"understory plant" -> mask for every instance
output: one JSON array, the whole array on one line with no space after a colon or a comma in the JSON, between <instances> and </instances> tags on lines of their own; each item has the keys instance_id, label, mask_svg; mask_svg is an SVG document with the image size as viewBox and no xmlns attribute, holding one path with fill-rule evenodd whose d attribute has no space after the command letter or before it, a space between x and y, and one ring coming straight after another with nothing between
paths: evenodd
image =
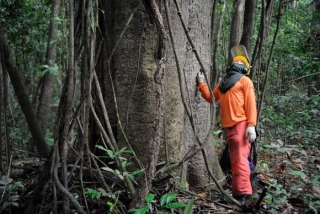
<instances>
[{"instance_id":1,"label":"understory plant","mask_svg":"<svg viewBox=\"0 0 320 214\"><path fill-rule=\"evenodd\" d=\"M14 182L14 180L5 175L1 177L0 182L0 193L1 197L0 204L0 214L10 206L14 206L18 207L19 194L18 191L23 188L24 188L24 185L20 182Z\"/></svg>"},{"instance_id":2,"label":"understory plant","mask_svg":"<svg viewBox=\"0 0 320 214\"><path fill-rule=\"evenodd\" d=\"M152 213L163 214L170 213L170 210L179 210L179 213L187 214L191 213L193 204L193 199L190 199L188 203L186 204L182 202L177 202L176 199L177 195L176 193L166 194L162 195L159 202L157 203L155 199L155 195L151 193L149 193L146 197L145 202L141 208L137 209L133 209L128 212L132 212L135 214L141 214ZM182 210L180 209L185 208Z\"/></svg>"}]
</instances>

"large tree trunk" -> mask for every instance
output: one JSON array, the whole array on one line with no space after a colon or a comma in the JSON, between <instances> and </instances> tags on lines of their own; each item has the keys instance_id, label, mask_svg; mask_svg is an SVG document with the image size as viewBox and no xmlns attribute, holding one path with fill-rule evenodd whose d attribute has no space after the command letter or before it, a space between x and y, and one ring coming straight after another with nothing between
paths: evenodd
<instances>
[{"instance_id":1,"label":"large tree trunk","mask_svg":"<svg viewBox=\"0 0 320 214\"><path fill-rule=\"evenodd\" d=\"M181 60L182 68L186 76L187 86L187 91L182 91L189 101L193 110L195 128L193 131L191 122L185 118L187 118L186 111L184 111L182 140L185 149L183 155L195 146L198 145L194 135L198 135L202 141L208 133L211 121L211 112L210 110L211 106L203 100L197 89L197 85L195 79L196 74L200 71L199 63L192 51L189 43L185 41L185 45L181 49L177 48L180 52L181 51L179 55L184 56ZM194 43L199 55L206 70L210 71L211 60L210 58L211 42L210 38L211 28L211 18L212 1L188 1L188 3L181 3L185 6L180 8L188 29L190 29L189 34ZM205 186L209 181L208 171L204 162L203 153L199 153L185 165L187 167L186 178L190 183L191 186L198 187ZM214 145L212 143L212 137L210 137L207 142L202 143L208 143L204 150L209 161L209 166L215 174L216 178L220 178L222 174L215 151ZM177 23L177 25L171 27L173 31L178 32L180 27L181 23Z\"/></svg>"},{"instance_id":2,"label":"large tree trunk","mask_svg":"<svg viewBox=\"0 0 320 214\"><path fill-rule=\"evenodd\" d=\"M158 45L158 35L155 22L142 6L134 16L115 52L112 61L112 78L114 82L119 118L117 129L119 148L128 147L128 142L142 163L145 167L149 161L149 142L152 137L152 129L157 113L155 72L158 70L155 56ZM179 60L186 77L186 86L181 93L176 65L171 46L167 52L167 59L165 75L165 113L163 126L157 128L162 134L161 146L159 160L168 163L175 163L181 160L185 154L198 145L194 134L200 135L201 140L207 133L210 126L210 105L204 101L198 93L195 78L196 74L200 69L199 63L193 53L191 46L188 42L180 20L176 12L175 4L169 0L170 19ZM204 65L209 71L210 65L210 49L211 45L210 36L211 19L212 1L179 1L183 16L190 30L189 34L194 41ZM192 186L202 186L209 182L209 177L201 152L199 154L179 168L174 171L184 181L189 180ZM108 8L114 15L112 24L114 41L124 28L129 14L136 7L135 3L124 1L114 1L113 7ZM218 178L222 175L212 143L208 143L206 149L211 168L216 167L214 171ZM196 129L193 130L182 104L181 99L182 95L186 97L194 112ZM161 4L161 14L164 18L164 6ZM108 96L112 96L111 90ZM103 70L108 71L108 67Z\"/></svg>"},{"instance_id":3,"label":"large tree trunk","mask_svg":"<svg viewBox=\"0 0 320 214\"><path fill-rule=\"evenodd\" d=\"M151 130L156 114L156 95L154 78L154 74L157 68L154 56L157 45L157 31L155 26L143 11L142 4L139 10L134 17L123 36L121 43L118 46L113 59L113 67L116 90L116 95L120 120L122 127L118 125L118 136L119 148L128 147L127 143L129 143L143 164L146 165L148 161L148 142L151 137ZM135 7L137 2L133 3L130 1L115 1L115 12L114 34L116 37L125 26L126 20L129 14ZM127 137L129 142L125 142Z\"/></svg>"}]
</instances>

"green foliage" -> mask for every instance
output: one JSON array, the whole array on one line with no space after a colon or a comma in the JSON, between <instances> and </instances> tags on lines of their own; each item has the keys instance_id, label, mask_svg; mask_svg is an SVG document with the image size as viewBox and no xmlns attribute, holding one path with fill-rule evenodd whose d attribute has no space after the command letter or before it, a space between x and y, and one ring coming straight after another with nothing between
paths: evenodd
<instances>
[{"instance_id":1,"label":"green foliage","mask_svg":"<svg viewBox=\"0 0 320 214\"><path fill-rule=\"evenodd\" d=\"M192 213L192 211L194 199L193 198L189 200L184 210L183 214L188 214Z\"/></svg>"},{"instance_id":2,"label":"green foliage","mask_svg":"<svg viewBox=\"0 0 320 214\"><path fill-rule=\"evenodd\" d=\"M26 0L4 0L0 2L0 20L17 69L22 76L23 83L25 84L26 92L29 96L30 100L34 100L35 93L40 82L38 82L44 73L49 72L57 77L58 71L58 67L62 67L58 63L50 62L49 65L44 65L45 69L41 66L44 64L46 56L50 17L50 9L51 3L48 1ZM6 109L7 111L9 128L10 139L14 144L19 146L13 148L25 148L23 144L28 143L31 136L29 131L26 127L28 126L22 113L21 108L18 104L11 85L9 84L9 91L8 100L10 107ZM49 127L53 127L54 118L54 114L51 115L49 123ZM56 104L60 101L55 98ZM60 96L59 92L54 94L59 96ZM61 53L58 48L57 54ZM52 145L52 138L49 144ZM48 132L52 134L53 132L49 130Z\"/></svg>"},{"instance_id":3,"label":"green foliage","mask_svg":"<svg viewBox=\"0 0 320 214\"><path fill-rule=\"evenodd\" d=\"M292 171L288 173L293 176L299 176L303 179L307 178L306 177L306 174L302 171Z\"/></svg>"},{"instance_id":4,"label":"green foliage","mask_svg":"<svg viewBox=\"0 0 320 214\"><path fill-rule=\"evenodd\" d=\"M48 73L53 76L57 76L59 71L58 68L57 64L55 64L51 66L47 65L43 65L41 66L45 69L41 72L41 76L43 76L47 73Z\"/></svg>"},{"instance_id":5,"label":"green foliage","mask_svg":"<svg viewBox=\"0 0 320 214\"><path fill-rule=\"evenodd\" d=\"M191 213L193 204L193 199L189 200L188 204L187 204L180 202L176 202L176 200L177 194L175 193L162 195L160 199L160 205L159 211L157 208L155 199L155 195L151 193L149 193L146 197L144 205L139 209L133 209L128 211L130 212L134 212L134 214L156 213L162 214L169 213L170 210L179 210L179 213L187 214ZM184 208L185 207L183 211L179 208Z\"/></svg>"},{"instance_id":6,"label":"green foliage","mask_svg":"<svg viewBox=\"0 0 320 214\"><path fill-rule=\"evenodd\" d=\"M317 104L320 102L320 95L314 95L309 97L305 94L298 91L290 95L284 96L274 96L271 100L269 106L263 109L264 113L261 120L262 128L270 127L268 129L272 128L275 132L268 132L272 138L277 139L283 139L284 142L289 142L289 144L295 144L299 142L303 143L305 145L312 145L313 142L318 140L319 136L319 131L318 127L320 115L320 105Z\"/></svg>"},{"instance_id":7,"label":"green foliage","mask_svg":"<svg viewBox=\"0 0 320 214\"><path fill-rule=\"evenodd\" d=\"M309 96L305 93L302 94L303 88L296 87L292 86L290 92L285 95L274 96L267 102L262 114L261 127L266 130L264 134L270 134L269 139L279 140L282 144L273 143L263 145L264 148L275 149L273 150L278 153L289 154L296 153L302 160L303 158L308 159L308 155L305 150L316 147L320 140L318 123L319 125L320 111L320 98L319 94ZM314 188L318 190L318 186L319 177L309 176L309 172L304 168L291 170L288 166L287 171L287 179L290 183L285 191L280 185L273 183L272 187L268 195L267 200L274 214L276 211L277 207L285 204L286 198L292 195L299 195L303 201L311 207L318 209L319 207L318 199L315 198L315 194L307 190ZM302 181L304 182L297 182L297 180Z\"/></svg>"},{"instance_id":8,"label":"green foliage","mask_svg":"<svg viewBox=\"0 0 320 214\"><path fill-rule=\"evenodd\" d=\"M20 182L14 182L14 180L6 176L2 176L0 180L0 193L1 197L0 206L0 214L10 206L14 206L18 207L19 193L18 191L23 188L24 188L24 185Z\"/></svg>"},{"instance_id":9,"label":"green foliage","mask_svg":"<svg viewBox=\"0 0 320 214\"><path fill-rule=\"evenodd\" d=\"M116 201L118 196L120 193L119 191L114 193L107 193L104 189L100 188L97 189L97 190L89 188L88 187L85 193L85 196L89 196L91 199L95 199L98 200L102 198L100 197L106 197L107 199L107 200L106 204L110 207L108 212L109 214L113 213L113 211L116 207L116 203L113 202Z\"/></svg>"},{"instance_id":10,"label":"green foliage","mask_svg":"<svg viewBox=\"0 0 320 214\"><path fill-rule=\"evenodd\" d=\"M108 214L114 213L113 212L116 207L116 204L110 201L108 201L107 204L110 208Z\"/></svg>"},{"instance_id":11,"label":"green foliage","mask_svg":"<svg viewBox=\"0 0 320 214\"><path fill-rule=\"evenodd\" d=\"M37 57L44 56L46 49L47 35L49 23L50 8L41 1L25 0L9 0L7 1L1 1L1 18L6 34L8 40L12 51L16 54L16 63L23 65L24 63L22 57L18 57L19 55L23 56L28 52L27 59L29 64L35 68L37 67L34 63L33 57Z\"/></svg>"},{"instance_id":12,"label":"green foliage","mask_svg":"<svg viewBox=\"0 0 320 214\"><path fill-rule=\"evenodd\" d=\"M316 211L317 209L319 212L320 208L320 194L319 196L318 192L311 192L311 193L306 195L306 200L311 208L312 208ZM310 177L310 181L311 189L320 189L320 175L313 175Z\"/></svg>"},{"instance_id":13,"label":"green foliage","mask_svg":"<svg viewBox=\"0 0 320 214\"><path fill-rule=\"evenodd\" d=\"M259 161L257 167L258 165L260 169L264 171L269 172L269 170L268 163L267 165L264 161L260 160Z\"/></svg>"},{"instance_id":14,"label":"green foliage","mask_svg":"<svg viewBox=\"0 0 320 214\"><path fill-rule=\"evenodd\" d=\"M109 158L113 160L114 161L111 161L107 164L113 164L115 163L115 159L116 157L120 159L121 161L122 167L126 169L126 167L131 165L132 163L127 161L127 159L121 155L126 154L132 154L132 151L130 150L126 150L126 148L125 147L121 149L118 151L113 152L112 150L107 149L100 145L96 145L96 147L106 152ZM124 176L128 176L131 180L134 180L134 176L138 174L143 172L143 170L139 169L132 172L121 172L117 169L114 169L107 166L100 168L103 170L111 172L118 177L123 180L124 178Z\"/></svg>"},{"instance_id":15,"label":"green foliage","mask_svg":"<svg viewBox=\"0 0 320 214\"><path fill-rule=\"evenodd\" d=\"M286 190L280 185L278 184L276 180L273 180L270 184L270 189L267 193L265 200L270 208L271 208L272 213L277 213L276 210L277 207L281 205L286 205L287 203L287 198L288 194ZM265 208L267 208L266 206Z\"/></svg>"},{"instance_id":16,"label":"green foliage","mask_svg":"<svg viewBox=\"0 0 320 214\"><path fill-rule=\"evenodd\" d=\"M107 197L108 195L104 189L100 188L96 190L95 189L87 188L87 191L85 193L86 196L90 196L92 200L93 199L99 199L102 197L100 196L104 196Z\"/></svg>"}]
</instances>

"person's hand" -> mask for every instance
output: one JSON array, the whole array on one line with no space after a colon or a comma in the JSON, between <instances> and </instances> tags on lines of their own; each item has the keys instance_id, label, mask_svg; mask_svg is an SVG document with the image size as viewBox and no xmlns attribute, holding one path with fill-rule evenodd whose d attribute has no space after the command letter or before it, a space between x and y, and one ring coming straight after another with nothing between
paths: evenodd
<instances>
[{"instance_id":1,"label":"person's hand","mask_svg":"<svg viewBox=\"0 0 320 214\"><path fill-rule=\"evenodd\" d=\"M197 79L197 83L199 84L201 82L205 82L205 78L203 73L202 72L198 72L196 79Z\"/></svg>"},{"instance_id":2,"label":"person's hand","mask_svg":"<svg viewBox=\"0 0 320 214\"><path fill-rule=\"evenodd\" d=\"M245 137L248 138L249 136L249 140L251 144L256 138L256 134L255 127L250 125L249 124L246 130Z\"/></svg>"}]
</instances>

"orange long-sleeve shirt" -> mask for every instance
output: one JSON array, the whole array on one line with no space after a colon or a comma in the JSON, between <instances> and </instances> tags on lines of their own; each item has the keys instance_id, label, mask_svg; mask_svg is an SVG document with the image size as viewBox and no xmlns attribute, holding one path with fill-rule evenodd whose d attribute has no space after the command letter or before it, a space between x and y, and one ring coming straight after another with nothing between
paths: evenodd
<instances>
[{"instance_id":1,"label":"orange long-sleeve shirt","mask_svg":"<svg viewBox=\"0 0 320 214\"><path fill-rule=\"evenodd\" d=\"M236 84L229 90L225 93L221 93L219 90L219 82L213 91L213 95L215 100L219 100L220 104L221 117L223 129L224 128L232 127L242 121L248 121L248 124L251 125L256 126L257 114L254 87L252 82L247 76L242 76ZM198 86L202 96L207 102L212 102L209 89L204 82L200 82Z\"/></svg>"}]
</instances>

